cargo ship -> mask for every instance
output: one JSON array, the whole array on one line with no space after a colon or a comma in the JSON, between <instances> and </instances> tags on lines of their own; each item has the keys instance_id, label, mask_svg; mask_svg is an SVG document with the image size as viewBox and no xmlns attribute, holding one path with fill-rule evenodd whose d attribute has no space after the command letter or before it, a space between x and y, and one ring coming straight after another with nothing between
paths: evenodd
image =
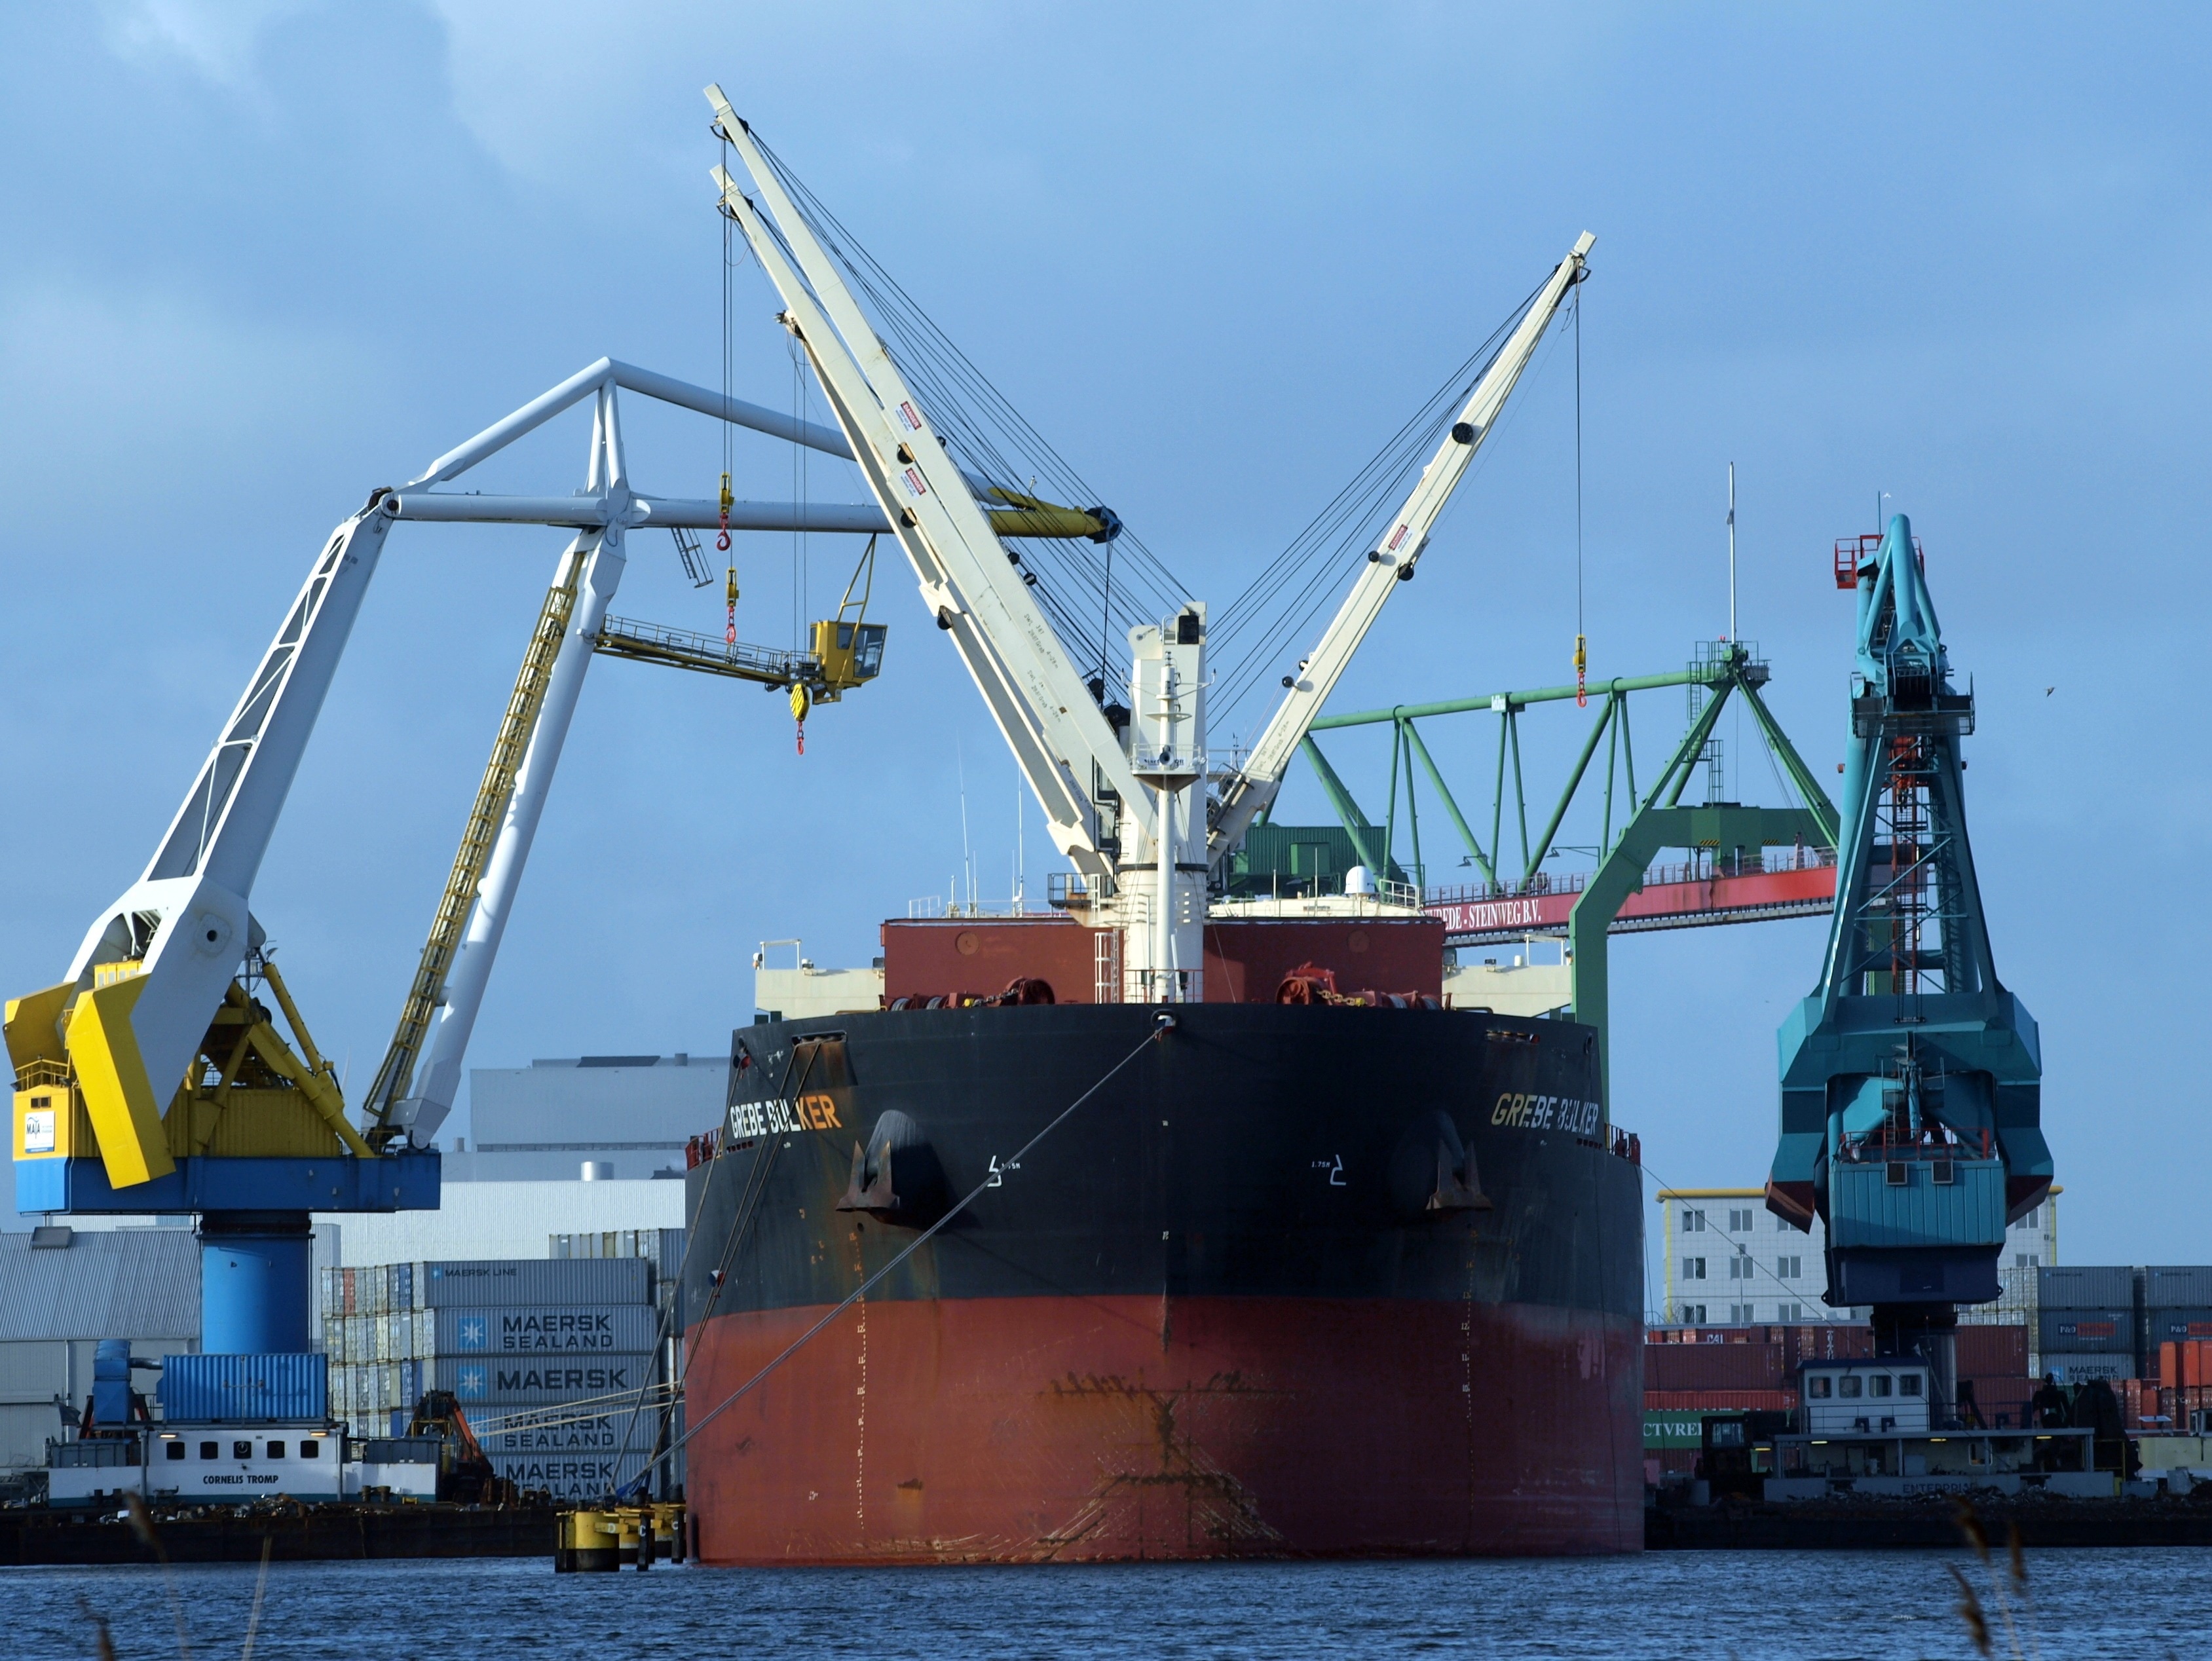
<instances>
[{"instance_id":1,"label":"cargo ship","mask_svg":"<svg viewBox=\"0 0 2212 1661\"><path fill-rule=\"evenodd\" d=\"M1230 867L1368 630L1415 574L1433 529L1564 301L1587 275L1587 233L1311 532L1218 615L1134 541L1109 508L1068 506L1096 496L923 319L712 87L716 131L750 184L717 168L720 210L775 288L838 432L785 435L853 459L874 501L853 526L896 542L942 636L971 674L1066 861L1043 916L920 917L886 925L879 1007L738 1028L727 1112L688 1168L686 1486L701 1561L847 1563L1625 1551L1642 1539L1640 1220L1633 1147L1607 1118L1594 1029L1445 1006L1443 929L1381 849L1332 894L1297 880L1263 897L1231 894ZM1206 707L1279 681L1283 694L1251 743L1210 750ZM1349 586L1306 655L1289 654L1331 587Z\"/></svg>"},{"instance_id":2,"label":"cargo ship","mask_svg":"<svg viewBox=\"0 0 2212 1661\"><path fill-rule=\"evenodd\" d=\"M1583 1025L1448 1008L1421 993L1371 1004L1211 1001L1162 1009L1139 1004L1000 1004L900 995L902 936L1088 934L1063 923L889 927L890 1001L924 1005L738 1028L729 1116L688 1173L687 1406L696 1425L975 1187L974 1203L690 1440L686 1484L702 1561L728 1565L1620 1552L1641 1548L1640 1173L1599 1110L1595 1033ZM1372 918L1328 933L1437 946L1433 922ZM1112 1077L1014 1166L1009 1158L1109 1072Z\"/></svg>"}]
</instances>

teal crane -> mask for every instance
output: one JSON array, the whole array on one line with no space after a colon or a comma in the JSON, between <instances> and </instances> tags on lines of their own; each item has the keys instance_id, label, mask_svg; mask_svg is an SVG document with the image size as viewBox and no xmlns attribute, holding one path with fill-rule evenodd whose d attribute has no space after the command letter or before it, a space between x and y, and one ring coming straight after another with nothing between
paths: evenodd
<instances>
[{"instance_id":1,"label":"teal crane","mask_svg":"<svg viewBox=\"0 0 2212 1661\"><path fill-rule=\"evenodd\" d=\"M1973 691L1956 689L1917 546L1903 514L1838 563L1838 582L1857 592L1857 632L1834 910L1820 983L1779 1029L1780 1139L1766 1191L1768 1208L1802 1229L1818 1214L1826 1227L1827 1303L1871 1308L1883 1354L1925 1353L1943 1382L1956 1306L1998 1299L1997 1259L2007 1225L2043 1200L2054 1173L2039 1121L2041 1062L2036 1023L1997 977L1967 832L1960 740L1974 729Z\"/></svg>"}]
</instances>

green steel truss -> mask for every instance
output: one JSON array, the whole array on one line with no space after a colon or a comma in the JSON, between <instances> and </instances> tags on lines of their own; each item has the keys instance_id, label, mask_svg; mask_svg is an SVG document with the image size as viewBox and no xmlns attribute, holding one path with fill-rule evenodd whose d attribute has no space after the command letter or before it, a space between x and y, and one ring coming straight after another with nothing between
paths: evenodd
<instances>
[{"instance_id":1,"label":"green steel truss","mask_svg":"<svg viewBox=\"0 0 2212 1661\"><path fill-rule=\"evenodd\" d=\"M1575 1019L1599 1029L1601 1066L1609 1076L1607 944L1609 926L1662 849L1705 849L1719 867L1755 860L1765 847L1797 845L1832 853L1838 843L1838 812L1759 696L1769 670L1744 643L1722 642L1681 672L1607 680L1579 689L1567 685L1324 716L1313 722L1314 732L1386 724L1392 729L1389 804L1379 826L1363 810L1310 733L1302 745L1335 813L1370 872L1397 870L1396 841L1401 803L1411 847L1408 871L1425 892L1425 872L1414 782L1417 763L1489 892L1501 897L1548 891L1541 868L1603 745L1602 811L1598 864L1572 910L1568 929ZM1732 696L1741 696L1801 806L1787 808L1748 807L1729 802L1683 806L1680 799L1710 751L1720 715ZM1431 717L1486 711L1500 715L1487 841L1470 823L1423 740L1417 722ZM1533 837L1521 746L1520 716L1530 706L1578 698L1597 705L1564 786ZM1639 793L1627 703L1632 693L1677 687L1692 688L1692 718L1647 788ZM1516 858L1506 855L1509 772Z\"/></svg>"}]
</instances>

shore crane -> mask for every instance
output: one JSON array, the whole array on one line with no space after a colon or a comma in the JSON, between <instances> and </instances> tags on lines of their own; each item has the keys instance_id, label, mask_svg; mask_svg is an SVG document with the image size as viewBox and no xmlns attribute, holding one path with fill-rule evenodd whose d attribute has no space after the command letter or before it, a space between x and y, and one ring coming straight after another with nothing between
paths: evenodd
<instances>
[{"instance_id":1,"label":"shore crane","mask_svg":"<svg viewBox=\"0 0 2212 1661\"><path fill-rule=\"evenodd\" d=\"M1411 493L1388 523L1318 643L1301 663L1258 745L1239 767L1211 770L1206 714L1207 609L1197 600L1130 631L1127 706L1086 682L962 477L950 442L847 283L839 262L720 87L707 88L715 131L729 144L750 182L752 195L724 167L713 169L722 206L785 304L779 319L800 345L867 484L910 562L926 607L950 636L1042 810L1054 845L1089 885L1092 922L1117 928L1126 1001L1202 1001L1203 934L1210 893L1249 826L1273 799L1310 723L1397 586L1412 578L1433 528L1571 287L1586 278L1593 237L1584 233L1543 283L1468 397Z\"/></svg>"},{"instance_id":2,"label":"shore crane","mask_svg":"<svg viewBox=\"0 0 2212 1661\"><path fill-rule=\"evenodd\" d=\"M838 617L813 624L811 650L772 650L622 618L610 612L636 530L800 530L879 537L889 526L875 505L733 502L648 496L635 489L623 441L619 394L628 392L837 456L849 453L837 431L605 357L443 455L404 486L380 488L327 540L143 873L92 920L62 980L5 1004L5 1042L15 1074L13 1147L19 1208L48 1214L197 1214L203 1258L203 1348L212 1353L288 1353L311 1348L310 1214L435 1208L441 1189L434 1136L457 1096L463 1060L591 659L603 654L714 672L789 691L795 709L837 698L879 672L885 634L849 589ZM251 903L252 885L391 530L398 522L541 525L568 530L388 1053L353 1123L337 1071L315 1044ZM584 490L571 496L493 496L438 489L565 411L588 402L592 414ZM1006 493L984 508L1005 536L1106 533L1108 518Z\"/></svg>"},{"instance_id":3,"label":"shore crane","mask_svg":"<svg viewBox=\"0 0 2212 1661\"><path fill-rule=\"evenodd\" d=\"M1820 983L1780 1028L1780 1138L1766 1189L1767 1208L1799 1229L1824 1221L1829 1305L1871 1307L1879 1354L1921 1354L1929 1361L1941 1409L1954 1404L1955 1307L1998 1299L1997 1259L2008 1225L2045 1199L2054 1165L2040 1127L2041 1062L2037 1024L1997 977L1966 819L1961 740L1974 729L1974 693L1957 688L1911 522L1899 514L1882 533L1838 545L1836 581L1856 593L1857 624L1834 905Z\"/></svg>"}]
</instances>

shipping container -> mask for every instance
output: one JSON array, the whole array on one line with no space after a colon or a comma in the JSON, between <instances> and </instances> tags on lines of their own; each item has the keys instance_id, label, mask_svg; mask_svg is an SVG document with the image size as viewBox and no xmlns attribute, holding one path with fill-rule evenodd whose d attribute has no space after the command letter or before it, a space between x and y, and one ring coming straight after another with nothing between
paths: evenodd
<instances>
[{"instance_id":1,"label":"shipping container","mask_svg":"<svg viewBox=\"0 0 2212 1661\"><path fill-rule=\"evenodd\" d=\"M1713 1412L1791 1411L1798 1405L1798 1395L1795 1390L1728 1390L1656 1391L1647 1390L1644 1395L1644 1408L1649 1411L1710 1411Z\"/></svg>"},{"instance_id":2,"label":"shipping container","mask_svg":"<svg viewBox=\"0 0 2212 1661\"><path fill-rule=\"evenodd\" d=\"M502 1307L453 1307L435 1311L435 1354L452 1356L488 1354L642 1354L653 1351L661 1335L654 1308L650 1303L589 1305L526 1305Z\"/></svg>"},{"instance_id":3,"label":"shipping container","mask_svg":"<svg viewBox=\"0 0 2212 1661\"><path fill-rule=\"evenodd\" d=\"M609 1397L633 1397L658 1381L655 1357L648 1354L595 1355L576 1357L534 1355L493 1356L483 1359L441 1357L430 1365L437 1388L450 1390L462 1404L489 1403L517 1406L599 1401Z\"/></svg>"},{"instance_id":4,"label":"shipping container","mask_svg":"<svg viewBox=\"0 0 2212 1661\"><path fill-rule=\"evenodd\" d=\"M2136 1272L2130 1267L2045 1267L2038 1271L2038 1301L2042 1308L2086 1309L2133 1306Z\"/></svg>"},{"instance_id":5,"label":"shipping container","mask_svg":"<svg viewBox=\"0 0 2212 1661\"><path fill-rule=\"evenodd\" d=\"M602 1232L553 1234L549 1237L549 1257L558 1260L640 1256L653 1263L658 1279L669 1281L680 1276L686 1232L681 1228L610 1231Z\"/></svg>"},{"instance_id":6,"label":"shipping container","mask_svg":"<svg viewBox=\"0 0 2212 1661\"><path fill-rule=\"evenodd\" d=\"M632 1481L643 1470L650 1453L641 1451L623 1456L600 1451L556 1453L487 1453L495 1471L522 1488L543 1491L556 1500L578 1500L607 1497L619 1487Z\"/></svg>"},{"instance_id":7,"label":"shipping container","mask_svg":"<svg viewBox=\"0 0 2212 1661\"><path fill-rule=\"evenodd\" d=\"M2115 1384L2134 1375L2133 1358L2126 1354L2057 1354L2046 1353L2043 1358L2045 1371L2063 1384L2077 1384L2097 1380Z\"/></svg>"},{"instance_id":8,"label":"shipping container","mask_svg":"<svg viewBox=\"0 0 2212 1661\"><path fill-rule=\"evenodd\" d=\"M520 1454L622 1451L627 1435L630 1451L652 1447L659 1435L659 1412L650 1408L634 1415L628 1411L586 1417L562 1414L545 1415L556 1421L538 1426L527 1423L482 1433L478 1439L485 1451Z\"/></svg>"},{"instance_id":9,"label":"shipping container","mask_svg":"<svg viewBox=\"0 0 2212 1661\"><path fill-rule=\"evenodd\" d=\"M2134 1316L2131 1307L2046 1307L2039 1311L2039 1351L2045 1355L2133 1355L2135 1348Z\"/></svg>"},{"instance_id":10,"label":"shipping container","mask_svg":"<svg viewBox=\"0 0 2212 1661\"><path fill-rule=\"evenodd\" d=\"M2149 1266L2144 1272L2144 1301L2150 1306L2189 1306L2212 1307L2212 1266Z\"/></svg>"},{"instance_id":11,"label":"shipping container","mask_svg":"<svg viewBox=\"0 0 2212 1661\"><path fill-rule=\"evenodd\" d=\"M2212 1306L2191 1305L2153 1306L2147 1310L2147 1340L2152 1347L2171 1341L2212 1340Z\"/></svg>"},{"instance_id":12,"label":"shipping container","mask_svg":"<svg viewBox=\"0 0 2212 1661\"><path fill-rule=\"evenodd\" d=\"M1788 1383L1781 1345L1761 1344L1651 1345L1645 1346L1644 1384L1646 1390L1779 1390Z\"/></svg>"},{"instance_id":13,"label":"shipping container","mask_svg":"<svg viewBox=\"0 0 2212 1661\"><path fill-rule=\"evenodd\" d=\"M1964 1377L2008 1377L2025 1379L2027 1376L2029 1337L2026 1325L1960 1325L1956 1329L1954 1347L1956 1376Z\"/></svg>"},{"instance_id":14,"label":"shipping container","mask_svg":"<svg viewBox=\"0 0 2212 1661\"><path fill-rule=\"evenodd\" d=\"M2167 1341L2158 1345L2158 1383L2166 1388L2212 1386L2212 1342L2199 1340Z\"/></svg>"},{"instance_id":15,"label":"shipping container","mask_svg":"<svg viewBox=\"0 0 2212 1661\"><path fill-rule=\"evenodd\" d=\"M1960 1372L1959 1382L1972 1388L1974 1402L1988 1427L1994 1429L2024 1427L2028 1422L2029 1407L2038 1384L2027 1377L2007 1374L1975 1376Z\"/></svg>"},{"instance_id":16,"label":"shipping container","mask_svg":"<svg viewBox=\"0 0 2212 1661\"><path fill-rule=\"evenodd\" d=\"M415 1295L419 1306L428 1308L508 1306L520 1305L568 1305L644 1304L650 1300L653 1265L643 1258L520 1259L424 1263L416 1279Z\"/></svg>"},{"instance_id":17,"label":"shipping container","mask_svg":"<svg viewBox=\"0 0 2212 1661\"><path fill-rule=\"evenodd\" d=\"M1648 1453L1670 1450L1697 1450L1701 1446L1704 1421L1709 1417L1751 1411L1791 1411L1796 1406L1795 1397L1781 1392L1722 1392L1718 1400L1698 1395L1694 1402L1679 1405L1656 1403L1647 1397L1643 1415L1644 1446Z\"/></svg>"},{"instance_id":18,"label":"shipping container","mask_svg":"<svg viewBox=\"0 0 2212 1661\"><path fill-rule=\"evenodd\" d=\"M167 1421L197 1423L251 1422L320 1423L330 1418L326 1355L311 1353L261 1354L173 1354L165 1358L156 1394Z\"/></svg>"}]
</instances>

